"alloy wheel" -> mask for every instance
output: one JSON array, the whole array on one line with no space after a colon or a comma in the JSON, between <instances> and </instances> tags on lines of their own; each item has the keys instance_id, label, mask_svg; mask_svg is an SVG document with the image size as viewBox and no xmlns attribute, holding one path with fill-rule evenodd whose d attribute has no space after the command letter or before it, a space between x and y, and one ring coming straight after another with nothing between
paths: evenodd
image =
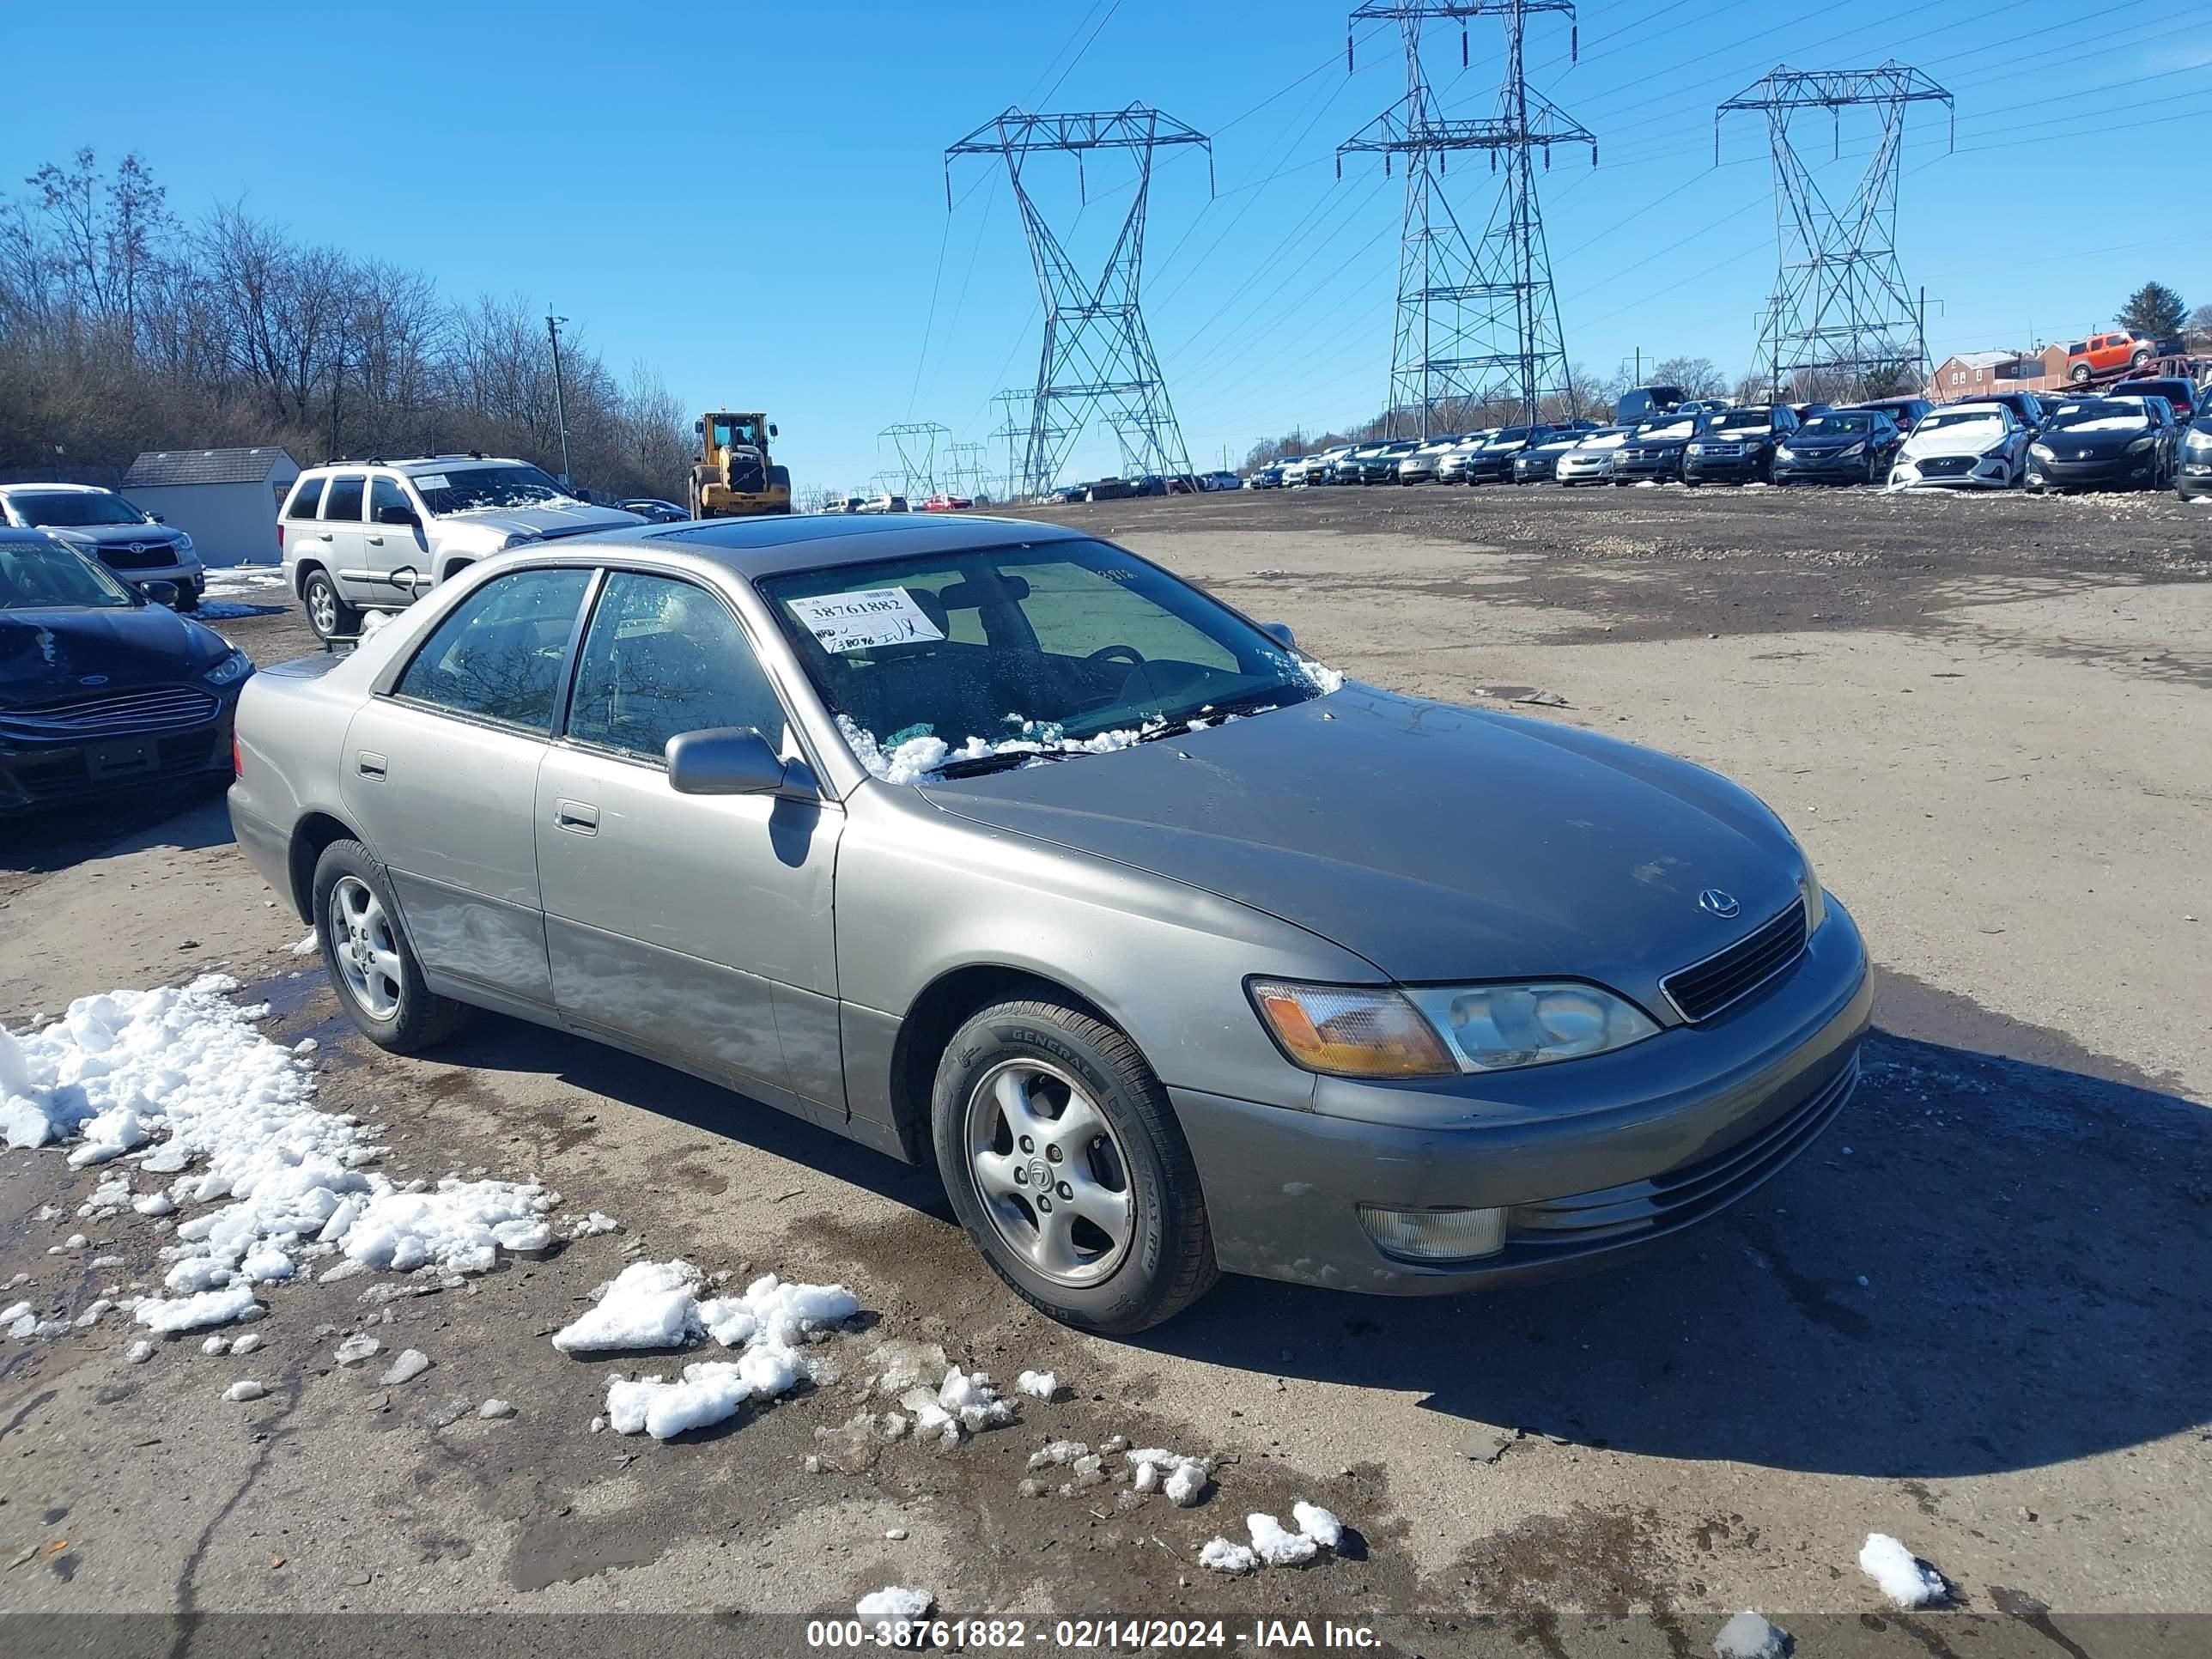
<instances>
[{"instance_id":1,"label":"alloy wheel","mask_svg":"<svg viewBox=\"0 0 2212 1659\"><path fill-rule=\"evenodd\" d=\"M357 877L345 876L334 884L331 893L326 937L346 990L370 1017L380 1021L392 1019L397 1013L403 987L403 969L395 933L376 894Z\"/></svg>"},{"instance_id":2,"label":"alloy wheel","mask_svg":"<svg viewBox=\"0 0 2212 1659\"><path fill-rule=\"evenodd\" d=\"M307 600L310 620L316 631L326 637L337 633L337 608L334 592L325 581L317 581L310 584Z\"/></svg>"},{"instance_id":3,"label":"alloy wheel","mask_svg":"<svg viewBox=\"0 0 2212 1659\"><path fill-rule=\"evenodd\" d=\"M969 1098L965 1124L969 1163L978 1194L999 1236L1033 1271L1062 1286L1094 1285L1111 1275L1127 1255L1134 1231L1134 1195L1128 1160L1108 1117L1067 1073L1039 1060L1023 1059L1004 1062L979 1079Z\"/></svg>"}]
</instances>

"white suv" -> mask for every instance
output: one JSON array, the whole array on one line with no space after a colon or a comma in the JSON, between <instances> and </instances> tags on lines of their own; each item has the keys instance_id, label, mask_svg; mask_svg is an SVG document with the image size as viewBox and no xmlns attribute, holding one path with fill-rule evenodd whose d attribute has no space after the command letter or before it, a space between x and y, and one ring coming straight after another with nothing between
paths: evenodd
<instances>
[{"instance_id":1,"label":"white suv","mask_svg":"<svg viewBox=\"0 0 2212 1659\"><path fill-rule=\"evenodd\" d=\"M401 610L427 589L472 562L519 544L645 524L637 514L589 504L569 495L551 476L523 461L470 454L388 462L334 463L302 471L280 516L279 533L289 584L303 602L312 629L325 640L352 638L358 631L362 611Z\"/></svg>"}]
</instances>

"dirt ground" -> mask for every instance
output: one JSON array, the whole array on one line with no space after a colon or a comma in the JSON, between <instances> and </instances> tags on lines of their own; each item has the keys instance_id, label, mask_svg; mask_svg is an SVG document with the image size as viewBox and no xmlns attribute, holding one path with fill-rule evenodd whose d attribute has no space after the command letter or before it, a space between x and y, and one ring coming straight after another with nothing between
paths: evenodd
<instances>
[{"instance_id":1,"label":"dirt ground","mask_svg":"<svg viewBox=\"0 0 2212 1659\"><path fill-rule=\"evenodd\" d=\"M2212 1651L2212 509L2156 497L1917 499L1869 492L1492 489L1251 494L1057 510L1202 582L1360 679L1603 729L1719 767L1773 803L1865 930L1881 979L1868 1081L1838 1126L1796 1165L1706 1229L1616 1272L1480 1297L1397 1303L1231 1279L1189 1315L1134 1342L1080 1338L1034 1316L997 1286L921 1176L792 1119L592 1044L487 1018L434 1060L397 1060L360 1044L289 945L302 932L235 854L216 795L0 826L0 1022L15 1029L83 994L222 969L271 1006L270 1036L320 1040L320 1100L385 1127L394 1174L535 1174L623 1227L448 1290L393 1301L386 1346L422 1348L433 1369L398 1388L332 1363L337 1337L379 1315L355 1281L277 1291L251 1368L178 1342L129 1367L121 1316L53 1341L0 1344L0 1612L380 1613L461 1647L439 1613L714 1613L717 1652L806 1651L799 1615L840 1614L883 1583L925 1585L947 1616L1225 1617L1230 1646L1274 1650L1256 1618L1364 1623L1389 1652L1704 1655L1729 1612L1753 1607L1797 1632L1799 1653L2124 1655ZM851 1284L872 1328L826 1345L845 1378L668 1444L588 1431L609 1365L563 1358L545 1340L639 1246L643 1257ZM56 1255L95 1177L48 1151L0 1153L0 1282L56 1313L158 1270L156 1224L131 1217ZM839 1449L869 1343L919 1338L999 1378L1050 1368L1067 1389L955 1450ZM1203 1506L1018 1493L1027 1455L1047 1437L1114 1435L1222 1458ZM1227 1581L1195 1566L1200 1545L1305 1497L1355 1529L1336 1559ZM1868 1532L1893 1533L1953 1582L1953 1611L1899 1614L1855 1565ZM297 613L276 606L218 624L264 663L306 647ZM493 1394L516 1404L509 1420L438 1419ZM247 1406L219 1396L249 1371L270 1393Z\"/></svg>"}]
</instances>

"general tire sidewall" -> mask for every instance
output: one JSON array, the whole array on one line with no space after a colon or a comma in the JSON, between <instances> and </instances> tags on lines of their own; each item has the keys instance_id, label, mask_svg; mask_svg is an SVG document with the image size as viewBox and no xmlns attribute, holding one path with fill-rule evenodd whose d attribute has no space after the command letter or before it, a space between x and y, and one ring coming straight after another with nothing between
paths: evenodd
<instances>
[{"instance_id":1,"label":"general tire sidewall","mask_svg":"<svg viewBox=\"0 0 2212 1659\"><path fill-rule=\"evenodd\" d=\"M994 1268L1025 1296L1070 1324L1114 1326L1127 1320L1158 1291L1171 1255L1168 1233L1173 1206L1167 1173L1149 1129L1130 1103L1130 1085L1095 1047L1047 1018L994 1009L976 1017L956 1033L940 1064L933 1103L933 1129L938 1158L955 1211ZM1134 1200L1135 1235L1122 1261L1109 1278L1097 1285L1071 1288L1037 1275L1004 1243L975 1187L966 1142L966 1109L974 1085L988 1071L1004 1061L1026 1058L1048 1060L1077 1080L1110 1121L1125 1154Z\"/></svg>"}]
</instances>

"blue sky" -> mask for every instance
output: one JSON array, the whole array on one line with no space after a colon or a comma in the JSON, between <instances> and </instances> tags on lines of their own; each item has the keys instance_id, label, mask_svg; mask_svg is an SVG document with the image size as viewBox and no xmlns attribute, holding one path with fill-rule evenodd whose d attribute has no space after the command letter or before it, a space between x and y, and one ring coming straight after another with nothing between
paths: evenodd
<instances>
[{"instance_id":1,"label":"blue sky","mask_svg":"<svg viewBox=\"0 0 2212 1659\"><path fill-rule=\"evenodd\" d=\"M120 74L12 76L0 136L9 178L88 143L106 160L138 149L186 213L236 198L299 234L419 267L455 296L487 290L553 306L616 368L649 362L688 404L768 408L799 483L858 487L892 458L877 434L893 422L935 421L979 441L999 422L994 392L1034 380L1042 313L1004 169L963 160L947 216L942 149L1009 104L1072 110L1150 103L1215 137L1212 199L1202 153L1175 152L1153 181L1145 290L1147 320L1195 462L1235 462L1254 440L1370 415L1386 394L1401 191L1370 159L1334 172L1334 148L1403 93L1395 33L1367 40L1347 76L1345 4L1282 0L1264 8L1144 0L736 8L590 4L261 7L233 1L220 7L15 8L7 31L17 66L91 59ZM1957 94L1956 153L1938 108L1910 125L1899 240L1908 282L1927 286L1933 354L2078 337L2150 277L2212 301L2212 214L2203 208L2204 134L2212 122L2212 13L2178 0L2019 0L2004 9L1904 0L1787 8L1731 0L1588 0L1576 65L1557 19L1531 21L1531 82L1600 137L1600 167L1561 151L1540 184L1570 354L1596 370L1684 353L1743 371L1775 264L1772 181L1757 118L1734 117L1713 166L1713 106L1775 67L1868 67L1893 55ZM1431 78L1453 114L1486 114L1502 49L1497 24L1477 21L1462 72L1456 31L1437 31L1426 54ZM1072 164L1042 197L1079 255L1099 258L1127 204L1127 169L1087 168L1091 206L1079 210ZM1454 191L1464 217L1486 219L1493 185L1475 163ZM1079 449L1075 471L1115 470L1109 434ZM1845 172L1869 147L1864 123L1843 131Z\"/></svg>"}]
</instances>

